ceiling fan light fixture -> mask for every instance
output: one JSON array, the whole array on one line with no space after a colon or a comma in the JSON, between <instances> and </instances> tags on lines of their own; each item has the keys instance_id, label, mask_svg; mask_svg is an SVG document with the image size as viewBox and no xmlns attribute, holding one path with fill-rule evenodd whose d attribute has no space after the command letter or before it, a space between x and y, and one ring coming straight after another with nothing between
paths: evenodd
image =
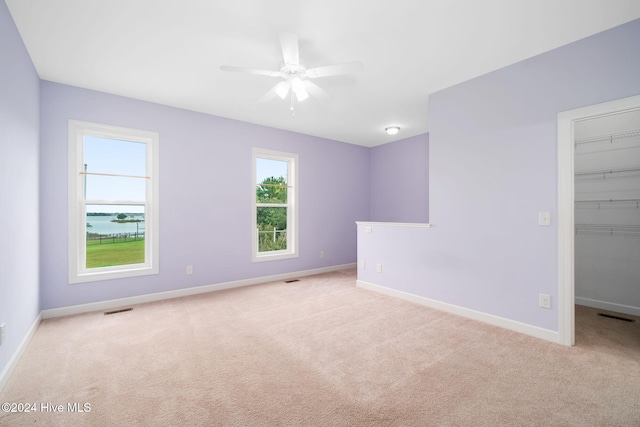
<instances>
[{"instance_id":1,"label":"ceiling fan light fixture","mask_svg":"<svg viewBox=\"0 0 640 427\"><path fill-rule=\"evenodd\" d=\"M396 135L400 131L400 127L396 126L385 127L385 132L389 135Z\"/></svg>"},{"instance_id":2,"label":"ceiling fan light fixture","mask_svg":"<svg viewBox=\"0 0 640 427\"><path fill-rule=\"evenodd\" d=\"M274 89L275 93L282 99L285 99L288 93L289 93L290 87L289 83L284 81L277 84Z\"/></svg>"},{"instance_id":3,"label":"ceiling fan light fixture","mask_svg":"<svg viewBox=\"0 0 640 427\"><path fill-rule=\"evenodd\" d=\"M291 80L291 85L294 92L299 103L300 102L301 102L308 98L309 96L308 92L307 92L301 79L297 77Z\"/></svg>"}]
</instances>

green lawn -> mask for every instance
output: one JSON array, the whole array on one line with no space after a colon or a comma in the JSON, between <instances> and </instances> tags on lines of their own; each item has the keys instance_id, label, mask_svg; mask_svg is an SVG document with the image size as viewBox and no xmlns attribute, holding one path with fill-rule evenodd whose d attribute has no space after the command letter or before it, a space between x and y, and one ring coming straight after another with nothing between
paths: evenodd
<instances>
[{"instance_id":1,"label":"green lawn","mask_svg":"<svg viewBox=\"0 0 640 427\"><path fill-rule=\"evenodd\" d=\"M86 268L94 268L121 265L144 263L145 249L144 239L132 240L115 239L115 243L111 239L103 240L102 244L96 240L91 240L87 241L86 263Z\"/></svg>"}]
</instances>

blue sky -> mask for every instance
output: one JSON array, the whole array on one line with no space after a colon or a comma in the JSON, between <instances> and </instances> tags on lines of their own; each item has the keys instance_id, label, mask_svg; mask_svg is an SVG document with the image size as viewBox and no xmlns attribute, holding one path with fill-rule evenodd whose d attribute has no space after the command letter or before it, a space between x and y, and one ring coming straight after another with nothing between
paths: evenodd
<instances>
[{"instance_id":1,"label":"blue sky","mask_svg":"<svg viewBox=\"0 0 640 427\"><path fill-rule=\"evenodd\" d=\"M287 178L287 162L285 161L276 160L260 158L256 158L256 183L262 182L265 178L272 177L272 176L277 178L281 176Z\"/></svg>"},{"instance_id":2,"label":"blue sky","mask_svg":"<svg viewBox=\"0 0 640 427\"><path fill-rule=\"evenodd\" d=\"M142 176L146 176L146 144L142 143L109 139L85 135L83 147L84 161L87 167L87 172ZM110 200L133 201L144 201L146 178L135 178L86 175L86 200ZM143 212L143 206L120 206L88 205L87 212Z\"/></svg>"}]
</instances>

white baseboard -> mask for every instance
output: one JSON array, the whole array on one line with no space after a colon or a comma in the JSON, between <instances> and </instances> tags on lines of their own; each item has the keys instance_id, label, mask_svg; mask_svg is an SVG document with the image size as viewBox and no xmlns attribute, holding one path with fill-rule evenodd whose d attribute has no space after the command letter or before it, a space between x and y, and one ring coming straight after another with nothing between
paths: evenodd
<instances>
[{"instance_id":1,"label":"white baseboard","mask_svg":"<svg viewBox=\"0 0 640 427\"><path fill-rule=\"evenodd\" d=\"M42 319L42 313L40 313L34 321L24 337L22 341L3 371L0 374L0 392L2 391L11 374L15 368L23 353L32 338L40 323Z\"/></svg>"},{"instance_id":2,"label":"white baseboard","mask_svg":"<svg viewBox=\"0 0 640 427\"><path fill-rule=\"evenodd\" d=\"M188 288L110 300L51 309L42 310L42 317L45 319L95 311L99 311L132 305L199 294L228 289L302 277L352 268L356 268L356 263L321 268L254 278Z\"/></svg>"},{"instance_id":3,"label":"white baseboard","mask_svg":"<svg viewBox=\"0 0 640 427\"><path fill-rule=\"evenodd\" d=\"M405 300L435 309L468 318L538 338L556 343L560 343L558 332L530 325L516 321L485 313L470 309L446 303L420 296L389 288L363 281L357 279L357 286L369 290Z\"/></svg>"},{"instance_id":4,"label":"white baseboard","mask_svg":"<svg viewBox=\"0 0 640 427\"><path fill-rule=\"evenodd\" d=\"M640 307L637 307L597 300L586 298L579 297L575 296L575 302L576 304L600 309L615 312L636 316L640 316Z\"/></svg>"}]
</instances>

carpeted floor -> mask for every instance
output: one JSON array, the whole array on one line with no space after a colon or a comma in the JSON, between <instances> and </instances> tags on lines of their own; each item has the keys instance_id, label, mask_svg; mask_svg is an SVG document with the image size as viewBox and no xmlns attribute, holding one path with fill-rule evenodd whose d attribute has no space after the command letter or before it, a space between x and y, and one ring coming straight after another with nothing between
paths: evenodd
<instances>
[{"instance_id":1,"label":"carpeted floor","mask_svg":"<svg viewBox=\"0 0 640 427\"><path fill-rule=\"evenodd\" d=\"M633 323L597 316L598 311L578 306L576 313L577 346L568 348L357 288L354 269L304 278L294 283L278 282L134 306L134 310L106 316L101 312L44 320L0 396L0 402L32 403L35 413L0 413L0 425L103 426L115 425L138 426L524 426L640 426L640 322ZM75 405L86 412L72 412Z\"/></svg>"}]
</instances>

